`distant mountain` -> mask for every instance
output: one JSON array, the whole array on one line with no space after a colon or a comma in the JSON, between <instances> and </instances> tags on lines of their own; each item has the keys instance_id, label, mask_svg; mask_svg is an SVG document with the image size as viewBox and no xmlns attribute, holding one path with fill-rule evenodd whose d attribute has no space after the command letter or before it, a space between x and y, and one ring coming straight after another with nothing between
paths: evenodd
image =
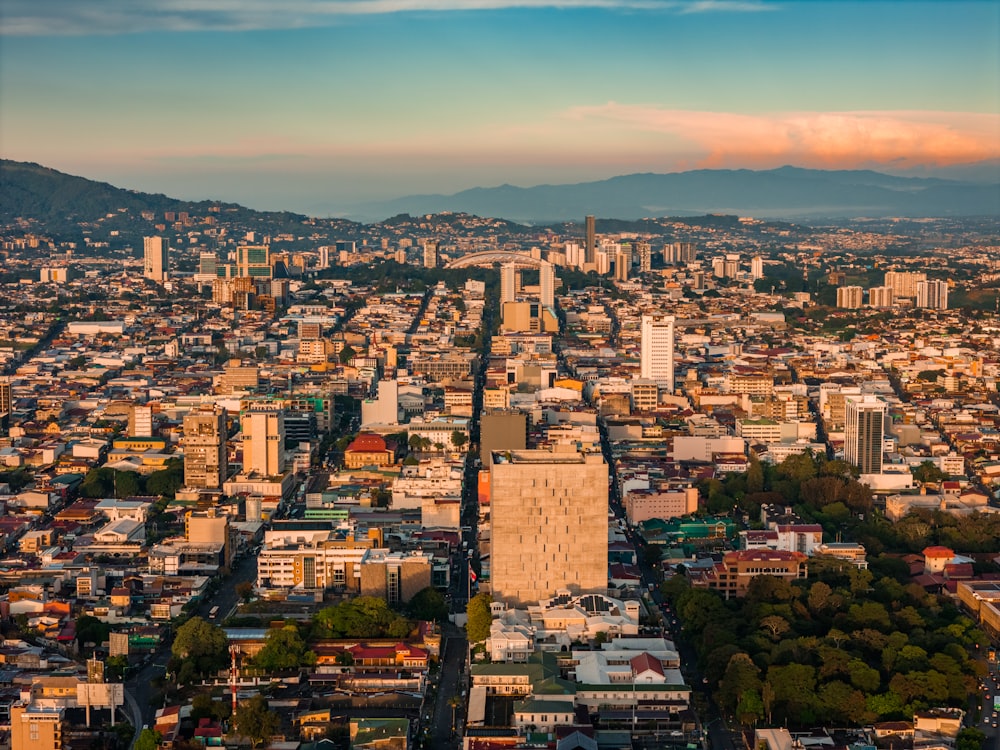
<instances>
[{"instance_id":1,"label":"distant mountain","mask_svg":"<svg viewBox=\"0 0 1000 750\"><path fill-rule=\"evenodd\" d=\"M593 182L523 188L507 185L491 188L476 188L449 195L415 195L386 202L365 204L358 212L366 216L389 216L404 213L419 215L450 211L501 217L514 221L534 224L578 219L587 214L631 220L647 217L727 213L765 218L788 219L901 216L906 217L1000 215L1000 185L929 178L899 177L866 170L846 171L811 170L788 166L768 171L736 170L703 170L664 174L634 174Z\"/></svg>"}]
</instances>

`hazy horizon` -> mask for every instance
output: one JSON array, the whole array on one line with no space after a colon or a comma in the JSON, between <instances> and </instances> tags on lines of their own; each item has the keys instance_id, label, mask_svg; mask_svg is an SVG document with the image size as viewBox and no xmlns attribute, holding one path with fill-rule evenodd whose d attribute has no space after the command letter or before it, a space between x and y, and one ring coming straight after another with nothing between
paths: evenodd
<instances>
[{"instance_id":1,"label":"hazy horizon","mask_svg":"<svg viewBox=\"0 0 1000 750\"><path fill-rule=\"evenodd\" d=\"M331 216L363 203L417 194L449 194L476 187L578 183L634 173L668 173L701 168L768 169L788 165L827 169L868 169L908 176L960 175L962 165L984 163L1000 178L1000 3L886 3L653 0L302 0L292 3L162 0L132 6L103 0L81 4L11 0L0 12L0 155L120 186L190 200L217 199L265 209Z\"/></svg>"}]
</instances>

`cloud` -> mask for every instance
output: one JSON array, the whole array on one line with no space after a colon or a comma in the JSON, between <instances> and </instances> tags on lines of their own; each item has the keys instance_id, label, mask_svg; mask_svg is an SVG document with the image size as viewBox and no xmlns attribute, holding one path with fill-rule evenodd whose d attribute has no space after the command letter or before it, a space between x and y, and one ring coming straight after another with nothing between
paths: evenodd
<instances>
[{"instance_id":1,"label":"cloud","mask_svg":"<svg viewBox=\"0 0 1000 750\"><path fill-rule=\"evenodd\" d=\"M5 0L0 16L0 34L8 36L110 35L154 31L238 31L305 28L330 25L345 17L413 12L436 13L509 9L593 9L676 13L681 14L716 12L753 12L773 9L772 0L281 0L126 0Z\"/></svg>"},{"instance_id":2,"label":"cloud","mask_svg":"<svg viewBox=\"0 0 1000 750\"><path fill-rule=\"evenodd\" d=\"M610 102L605 105L578 107L563 113L564 121L584 130L613 131L641 140L646 148L658 142L664 149L694 151L696 163L685 165L710 168L729 167L767 167L789 163L826 168L845 168L892 164L900 168L960 164L1000 157L1000 114L986 113L918 111L864 111L746 114L675 110Z\"/></svg>"}]
</instances>

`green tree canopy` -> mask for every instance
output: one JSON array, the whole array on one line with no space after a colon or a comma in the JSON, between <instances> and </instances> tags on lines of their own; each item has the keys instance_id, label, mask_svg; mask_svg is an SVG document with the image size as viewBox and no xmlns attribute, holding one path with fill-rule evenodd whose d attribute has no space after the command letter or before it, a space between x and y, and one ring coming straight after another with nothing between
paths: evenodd
<instances>
[{"instance_id":1,"label":"green tree canopy","mask_svg":"<svg viewBox=\"0 0 1000 750\"><path fill-rule=\"evenodd\" d=\"M278 730L280 726L280 718L278 714L270 710L266 699L260 695L256 695L251 698L238 704L235 717L235 728L237 734L250 739L252 747L256 748L272 737Z\"/></svg>"},{"instance_id":2,"label":"green tree canopy","mask_svg":"<svg viewBox=\"0 0 1000 750\"><path fill-rule=\"evenodd\" d=\"M304 666L310 666L316 664L316 654L307 648L295 625L287 625L283 627L270 630L267 635L264 647L254 656L253 661L256 666L269 672L294 669Z\"/></svg>"},{"instance_id":3,"label":"green tree canopy","mask_svg":"<svg viewBox=\"0 0 1000 750\"><path fill-rule=\"evenodd\" d=\"M178 628L171 650L174 658L180 662L178 670L178 682L189 683L197 677L209 674L225 668L229 662L227 639L222 629L196 616L186 622Z\"/></svg>"},{"instance_id":4,"label":"green tree canopy","mask_svg":"<svg viewBox=\"0 0 1000 750\"><path fill-rule=\"evenodd\" d=\"M492 618L490 607L493 598L486 592L481 592L471 599L467 606L467 618L466 629L469 642L473 644L483 642L489 637Z\"/></svg>"},{"instance_id":5,"label":"green tree canopy","mask_svg":"<svg viewBox=\"0 0 1000 750\"><path fill-rule=\"evenodd\" d=\"M416 620L442 622L448 618L448 608L444 595L432 587L427 587L416 593L408 604L407 611L410 617Z\"/></svg>"}]
</instances>

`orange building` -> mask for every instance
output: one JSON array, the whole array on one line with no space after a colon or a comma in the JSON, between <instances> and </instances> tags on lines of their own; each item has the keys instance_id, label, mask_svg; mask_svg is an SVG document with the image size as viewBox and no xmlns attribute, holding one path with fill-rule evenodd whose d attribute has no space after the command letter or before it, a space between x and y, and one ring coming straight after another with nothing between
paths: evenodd
<instances>
[{"instance_id":1,"label":"orange building","mask_svg":"<svg viewBox=\"0 0 1000 750\"><path fill-rule=\"evenodd\" d=\"M394 463L394 453L387 448L386 441L380 436L370 433L360 433L345 450L344 458L345 468L355 469L367 466L386 466Z\"/></svg>"}]
</instances>

